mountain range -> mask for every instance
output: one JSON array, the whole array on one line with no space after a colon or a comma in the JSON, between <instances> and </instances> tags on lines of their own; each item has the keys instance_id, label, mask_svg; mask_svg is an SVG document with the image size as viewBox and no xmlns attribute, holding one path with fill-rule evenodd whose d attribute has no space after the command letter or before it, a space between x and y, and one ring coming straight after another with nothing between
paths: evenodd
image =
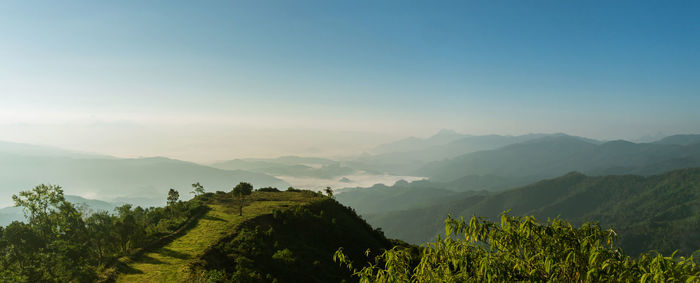
<instances>
[{"instance_id":1,"label":"mountain range","mask_svg":"<svg viewBox=\"0 0 700 283\"><path fill-rule=\"evenodd\" d=\"M213 167L226 170L243 170L260 173L268 174L274 176L289 176L307 178L332 179L354 173L358 170L345 166L341 166L338 161L322 158L317 158L290 156L267 159L239 159L217 162L211 165Z\"/></svg>"},{"instance_id":2,"label":"mountain range","mask_svg":"<svg viewBox=\"0 0 700 283\"><path fill-rule=\"evenodd\" d=\"M629 253L636 254L654 249L667 253L677 249L686 255L700 248L700 168L681 169L658 175L648 176L627 175L587 176L578 172L571 172L557 178L544 180L522 187L498 193L484 193L449 197L425 207L364 215L371 225L382 228L387 235L414 243L421 243L431 240L442 231L444 219L449 215L468 218L475 215L495 220L503 211L509 211L513 215L533 215L540 219L561 217L578 225L589 220L599 222L604 227L611 226L619 233L622 247Z\"/></svg>"},{"instance_id":3,"label":"mountain range","mask_svg":"<svg viewBox=\"0 0 700 283\"><path fill-rule=\"evenodd\" d=\"M668 137L656 143L636 143L620 140L601 143L592 142L581 138L564 135L552 135L506 146L496 149L469 153L450 159L431 163L416 171L435 181L448 182L469 175L494 175L508 177L528 177L534 179L550 178L572 171L577 171L594 175L619 174L631 174L650 175L676 169L700 166L700 143L694 143L687 138Z\"/></svg>"},{"instance_id":4,"label":"mountain range","mask_svg":"<svg viewBox=\"0 0 700 283\"><path fill-rule=\"evenodd\" d=\"M11 205L10 196L24 190L28 190L39 184L60 184L67 194L98 197L106 200L122 198L132 200L144 200L140 205L163 205L166 194L170 188L179 189L182 198L188 198L192 183L199 182L209 190L230 190L232 186L242 181L250 182L263 187L268 186L286 188L290 184L266 174L240 170L224 170L194 163L161 157L141 158L119 158L70 152L46 147L8 143L1 143L0 151L0 207Z\"/></svg>"}]
</instances>

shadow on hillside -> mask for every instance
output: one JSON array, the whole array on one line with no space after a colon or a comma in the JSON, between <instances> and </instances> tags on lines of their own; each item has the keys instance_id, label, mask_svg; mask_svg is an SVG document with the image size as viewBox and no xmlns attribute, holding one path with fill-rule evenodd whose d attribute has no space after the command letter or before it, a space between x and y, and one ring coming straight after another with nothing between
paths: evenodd
<instances>
[{"instance_id":1,"label":"shadow on hillside","mask_svg":"<svg viewBox=\"0 0 700 283\"><path fill-rule=\"evenodd\" d=\"M224 222L227 221L221 218L209 215L207 215L203 217L203 219L215 221L222 221Z\"/></svg>"},{"instance_id":2,"label":"shadow on hillside","mask_svg":"<svg viewBox=\"0 0 700 283\"><path fill-rule=\"evenodd\" d=\"M140 263L155 264L165 264L165 262L161 261L146 254L143 254L137 258L136 262Z\"/></svg>"},{"instance_id":3,"label":"shadow on hillside","mask_svg":"<svg viewBox=\"0 0 700 283\"><path fill-rule=\"evenodd\" d=\"M144 272L138 269L134 268L127 264L122 262L120 262L116 264L116 269L119 273L124 274L143 274Z\"/></svg>"},{"instance_id":4,"label":"shadow on hillside","mask_svg":"<svg viewBox=\"0 0 700 283\"><path fill-rule=\"evenodd\" d=\"M170 249L166 248L161 248L163 249L160 249L159 253L166 256L180 259L185 260L191 258L191 256L187 254Z\"/></svg>"}]
</instances>

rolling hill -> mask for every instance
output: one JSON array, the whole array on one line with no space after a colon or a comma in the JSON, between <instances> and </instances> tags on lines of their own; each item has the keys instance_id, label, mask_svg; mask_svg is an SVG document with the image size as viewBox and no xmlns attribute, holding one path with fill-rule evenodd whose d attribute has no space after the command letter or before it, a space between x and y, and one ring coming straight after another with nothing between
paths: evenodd
<instances>
[{"instance_id":1,"label":"rolling hill","mask_svg":"<svg viewBox=\"0 0 700 283\"><path fill-rule=\"evenodd\" d=\"M340 247L359 263L368 249L378 252L393 247L394 243L370 226L350 209L339 204L334 200L310 191L295 192L254 192L247 200L241 217L230 194L209 194L198 198L209 207L209 211L190 228L163 245L118 260L118 264L106 274L106 281L127 282L230 282L331 282L352 281L350 272L332 261L333 254Z\"/></svg>"},{"instance_id":2,"label":"rolling hill","mask_svg":"<svg viewBox=\"0 0 700 283\"><path fill-rule=\"evenodd\" d=\"M456 157L465 154L479 151L496 149L504 146L549 136L558 136L562 134L532 134L517 136L485 135L481 136L463 135L447 130L443 130L433 136L423 139L412 137L395 142L379 146L371 152L374 153L343 161L345 165L354 168L376 172L402 175L425 176L419 169L428 163ZM582 138L578 138L596 144L598 141Z\"/></svg>"},{"instance_id":3,"label":"rolling hill","mask_svg":"<svg viewBox=\"0 0 700 283\"><path fill-rule=\"evenodd\" d=\"M0 150L0 207L12 205L10 196L40 184L61 184L67 194L95 197L106 200L121 198L132 201L141 200L140 205L163 205L162 200L169 188L180 190L182 196L187 198L191 183L198 182L211 190L227 190L235 184L242 181L252 182L261 186L269 186L286 188L290 184L266 174L240 170L224 170L188 162L160 157L127 159L96 156L74 155L70 152L38 150L30 146L15 145L13 150Z\"/></svg>"},{"instance_id":4,"label":"rolling hill","mask_svg":"<svg viewBox=\"0 0 700 283\"><path fill-rule=\"evenodd\" d=\"M388 236L416 243L428 241L441 232L443 227L442 222L447 215L469 217L475 215L495 219L504 211L509 210L514 215L533 215L539 218L553 218L559 216L576 224L580 224L586 221L598 221L605 227L611 224L619 234L622 246L630 255L654 249L667 253L679 248L684 255L700 249L700 168L677 170L659 175L649 176L623 175L599 176L587 176L576 171L557 178L540 181L530 185L500 193L473 195L458 199L453 199L423 208L374 214L365 216L372 225L382 228Z\"/></svg>"}]
</instances>

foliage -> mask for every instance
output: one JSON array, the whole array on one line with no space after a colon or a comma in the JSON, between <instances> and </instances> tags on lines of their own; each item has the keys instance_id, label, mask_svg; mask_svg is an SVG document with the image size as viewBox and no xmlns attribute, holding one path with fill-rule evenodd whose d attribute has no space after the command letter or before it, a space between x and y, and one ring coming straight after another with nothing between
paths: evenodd
<instances>
[{"instance_id":1,"label":"foliage","mask_svg":"<svg viewBox=\"0 0 700 283\"><path fill-rule=\"evenodd\" d=\"M263 187L265 188L260 188L256 191L263 192L280 192L280 190L276 188L272 187Z\"/></svg>"},{"instance_id":2,"label":"foliage","mask_svg":"<svg viewBox=\"0 0 700 283\"><path fill-rule=\"evenodd\" d=\"M242 215L245 195L246 196L251 194L253 190L253 186L249 183L245 182L241 182L233 188L232 192L239 200L239 215Z\"/></svg>"},{"instance_id":3,"label":"foliage","mask_svg":"<svg viewBox=\"0 0 700 283\"><path fill-rule=\"evenodd\" d=\"M144 246L172 232L204 207L197 201L172 203L168 208L134 208L127 204L117 208L115 214L104 212L85 214L66 200L60 187L49 185L39 185L31 190L22 192L12 197L16 205L23 207L27 217L27 223L14 222L4 228L0 227L0 282L90 282L97 279L98 270L118 257Z\"/></svg>"},{"instance_id":4,"label":"foliage","mask_svg":"<svg viewBox=\"0 0 700 283\"><path fill-rule=\"evenodd\" d=\"M193 190L194 191L190 192L196 196L202 195L205 193L204 188L199 182L192 184Z\"/></svg>"},{"instance_id":5,"label":"foliage","mask_svg":"<svg viewBox=\"0 0 700 283\"><path fill-rule=\"evenodd\" d=\"M169 206L171 206L177 203L179 199L179 192L171 188L168 193L167 200L168 207Z\"/></svg>"},{"instance_id":6,"label":"foliage","mask_svg":"<svg viewBox=\"0 0 700 283\"><path fill-rule=\"evenodd\" d=\"M368 249L383 250L393 247L395 243L386 239L380 231L373 229L351 209L343 206L332 199L306 193L276 193L276 195L297 194L311 196L313 201L307 204L274 210L271 214L261 215L241 225L238 230L229 237L223 239L207 251L202 257L198 274L203 274L200 281L225 282L286 282L330 282L353 281L350 272L332 262L332 255L339 246L344 246L350 258L359 260L364 257L363 252ZM222 279L220 274L226 274Z\"/></svg>"},{"instance_id":7,"label":"foliage","mask_svg":"<svg viewBox=\"0 0 700 283\"><path fill-rule=\"evenodd\" d=\"M253 192L246 200L244 217L238 215L238 204L232 200L232 193L217 195L210 193L197 197L197 200L202 201L206 200L206 204L209 208L203 216L188 222L174 234L166 236L171 240L161 241L162 245L154 245L136 256L119 258L120 264L116 270L119 274L113 273L109 274L118 282L191 282L196 281L194 277L201 279L200 282L206 282L206 272L194 272L188 267L197 262L198 257L221 240L221 238L236 232L239 225L259 216L272 213L275 208L279 209L309 202L320 198L309 196L303 193L283 193Z\"/></svg>"},{"instance_id":8,"label":"foliage","mask_svg":"<svg viewBox=\"0 0 700 283\"><path fill-rule=\"evenodd\" d=\"M560 219L549 220L544 224L538 223L533 216L513 217L503 213L499 224L480 218L473 217L469 222L448 218L445 222L445 238L428 244L423 249L419 258L415 258L405 249L397 248L387 251L376 257L372 265L354 270L353 262L346 257L343 250L339 249L334 256L334 260L346 266L362 282L464 282L507 281L592 282L626 281L657 282L674 281L695 282L700 279L700 270L692 258L669 256L665 257L660 254L644 254L635 259L625 255L621 249L613 247L617 235L612 229L604 230L597 224L587 223L577 228Z\"/></svg>"}]
</instances>

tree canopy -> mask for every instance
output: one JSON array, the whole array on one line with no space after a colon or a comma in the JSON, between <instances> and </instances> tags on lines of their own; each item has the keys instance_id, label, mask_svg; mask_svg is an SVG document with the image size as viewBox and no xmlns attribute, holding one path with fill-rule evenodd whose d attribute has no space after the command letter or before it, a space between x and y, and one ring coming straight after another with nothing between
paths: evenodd
<instances>
[{"instance_id":1,"label":"tree canopy","mask_svg":"<svg viewBox=\"0 0 700 283\"><path fill-rule=\"evenodd\" d=\"M253 190L253 186L249 183L245 182L241 182L233 188L233 194L238 197L239 201L239 215L242 215L242 210L244 203L245 196L246 196L251 194Z\"/></svg>"}]
</instances>

